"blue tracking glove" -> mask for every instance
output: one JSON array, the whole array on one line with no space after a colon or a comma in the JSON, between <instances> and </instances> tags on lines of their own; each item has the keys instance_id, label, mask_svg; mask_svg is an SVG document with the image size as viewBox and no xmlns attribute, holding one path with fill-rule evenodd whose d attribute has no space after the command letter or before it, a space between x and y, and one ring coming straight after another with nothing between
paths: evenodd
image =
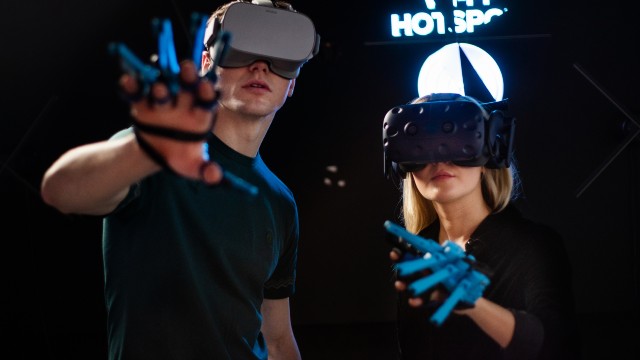
<instances>
[{"instance_id":1,"label":"blue tracking glove","mask_svg":"<svg viewBox=\"0 0 640 360\"><path fill-rule=\"evenodd\" d=\"M123 70L137 78L141 86L139 93L133 97L129 96L128 99L135 101L144 96L148 96L150 86L157 81L162 81L168 86L171 96L175 96L181 87L186 88L194 88L196 84L185 84L180 82L179 77L180 68L176 54L171 23L169 19L156 19L152 20L152 28L157 38L157 59L154 65L144 64L124 43L114 42L109 44L109 52L120 60L120 64ZM207 16L203 14L193 13L191 31L194 38L194 46L191 59L199 72L200 69L201 58L204 47L202 40L206 28ZM213 69L225 55L231 37L231 33L220 31L216 40L212 57L214 64ZM205 108L213 108L218 101L203 103L196 104ZM204 76L215 83L216 79L215 71L210 71Z\"/></svg>"},{"instance_id":2,"label":"blue tracking glove","mask_svg":"<svg viewBox=\"0 0 640 360\"><path fill-rule=\"evenodd\" d=\"M486 274L479 271L474 257L465 253L463 249L454 243L447 241L442 246L434 240L426 239L410 233L403 228L387 220L384 225L388 232L398 237L398 245L421 256L410 258L405 257L395 266L399 279L407 279L411 276L418 275L426 270L430 270L429 274L410 282L407 290L412 297L417 297L438 285L442 285L450 294L447 298L431 317L431 322L438 326L444 322L454 308L459 307L473 307L490 281Z\"/></svg>"},{"instance_id":3,"label":"blue tracking glove","mask_svg":"<svg viewBox=\"0 0 640 360\"><path fill-rule=\"evenodd\" d=\"M116 42L109 44L109 50L111 54L119 59L122 70L130 74L138 80L139 90L135 95L123 94L127 101L138 101L146 97L149 102L165 102L174 100L181 89L194 91L198 83L188 84L180 80L180 68L176 54L171 23L169 19L154 19L151 24L157 39L157 60L154 65L145 64L123 43ZM180 141L191 142L203 142L202 156L205 161L201 173L210 160L206 140L212 133L213 121L206 131L198 133L140 123L133 118L133 127L136 138L141 147L152 159L166 170L176 173L167 163L161 154L139 135L140 132L147 133ZM202 40L206 29L208 16L203 14L193 13L191 31L194 38L194 46L192 54L192 60L198 71L200 71L201 58L204 47ZM214 69L219 62L225 55L231 39L231 33L220 31L217 36L212 51L212 70L200 77L199 81L217 81ZM252 196L257 195L258 188L228 171L223 171L222 183L227 184ZM165 99L154 99L150 94L150 87L157 82L163 82L169 89L169 96ZM203 101L195 94L195 106L201 107L207 110L212 110L217 104L220 94L212 101Z\"/></svg>"}]
</instances>

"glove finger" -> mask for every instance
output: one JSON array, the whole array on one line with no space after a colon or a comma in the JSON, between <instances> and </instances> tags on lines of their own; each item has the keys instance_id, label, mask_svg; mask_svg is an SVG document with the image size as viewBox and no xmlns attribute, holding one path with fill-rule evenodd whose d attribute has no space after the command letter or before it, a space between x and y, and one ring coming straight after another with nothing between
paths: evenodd
<instances>
[{"instance_id":1,"label":"glove finger","mask_svg":"<svg viewBox=\"0 0 640 360\"><path fill-rule=\"evenodd\" d=\"M135 103L141 100L147 95L148 91L148 86L140 81L135 77L129 74L123 74L119 80L119 94L122 99L126 102L131 103Z\"/></svg>"},{"instance_id":2,"label":"glove finger","mask_svg":"<svg viewBox=\"0 0 640 360\"><path fill-rule=\"evenodd\" d=\"M204 161L200 167L200 177L203 182L209 185L213 185L218 184L222 180L223 174L222 170L218 164L214 162L208 161Z\"/></svg>"},{"instance_id":3,"label":"glove finger","mask_svg":"<svg viewBox=\"0 0 640 360\"><path fill-rule=\"evenodd\" d=\"M149 99L151 104L157 106L164 106L170 104L174 98L171 94L167 86L164 83L158 82L152 85L150 96Z\"/></svg>"}]
</instances>

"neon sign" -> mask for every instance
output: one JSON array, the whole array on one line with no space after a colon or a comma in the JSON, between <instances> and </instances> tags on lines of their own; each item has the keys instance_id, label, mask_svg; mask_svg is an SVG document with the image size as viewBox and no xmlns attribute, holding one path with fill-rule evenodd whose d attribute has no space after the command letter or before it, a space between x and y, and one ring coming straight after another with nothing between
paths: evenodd
<instances>
[{"instance_id":1,"label":"neon sign","mask_svg":"<svg viewBox=\"0 0 640 360\"><path fill-rule=\"evenodd\" d=\"M489 24L494 17L501 16L509 10L506 8L502 9L491 6L491 0L480 0L476 1L472 0L452 0L453 11L447 17L443 12L439 10L435 0L425 0L426 7L430 12L419 12L415 14L405 13L401 16L398 14L391 14L391 33L393 37L412 36L416 35L423 36L427 36L435 32L438 34L446 34L446 32L465 33L473 33L477 27ZM450 27L452 22L453 28Z\"/></svg>"}]
</instances>

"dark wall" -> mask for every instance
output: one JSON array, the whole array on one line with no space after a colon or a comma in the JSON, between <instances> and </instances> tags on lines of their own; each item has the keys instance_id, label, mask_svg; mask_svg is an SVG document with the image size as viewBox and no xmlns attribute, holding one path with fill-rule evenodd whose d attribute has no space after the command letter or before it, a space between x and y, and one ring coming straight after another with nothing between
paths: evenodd
<instances>
[{"instance_id":1,"label":"dark wall","mask_svg":"<svg viewBox=\"0 0 640 360\"><path fill-rule=\"evenodd\" d=\"M72 1L5 1L0 4L0 48L2 92L0 99L0 198L3 204L2 233L5 297L3 302L12 343L22 358L100 358L104 356L105 314L102 296L102 271L99 218L62 215L42 203L38 189L44 170L70 147L103 139L129 124L127 106L116 96L117 63L106 52L108 41L123 41L141 57L156 51L149 24L153 16L171 17L179 53L187 54L191 45L186 29L191 11L211 12L222 1L156 1L150 8L141 1ZM591 7L533 1L517 1L499 28L464 39L490 52L500 64L505 76L505 97L511 98L510 111L517 117L516 154L524 187L519 206L530 216L554 226L563 234L574 270L575 290L586 358L598 358L625 351L638 354L630 334L638 333L640 212L640 107L638 101L638 31L619 8ZM400 210L398 189L382 176L381 123L386 111L417 96L414 81L426 56L449 42L390 42L386 29L389 14L403 9L394 1L358 1L348 10L341 1L297 2L293 6L313 19L323 41L320 54L304 66L293 96L279 113L263 144L262 154L268 164L295 192L300 211L301 231L297 294L292 298L292 316L302 348L315 355L342 336L352 339L341 346L380 347L380 339L364 331L394 321L394 299L383 220L396 220ZM420 9L422 1L412 0L410 5L412 9ZM342 179L347 186L334 185Z\"/></svg>"}]
</instances>

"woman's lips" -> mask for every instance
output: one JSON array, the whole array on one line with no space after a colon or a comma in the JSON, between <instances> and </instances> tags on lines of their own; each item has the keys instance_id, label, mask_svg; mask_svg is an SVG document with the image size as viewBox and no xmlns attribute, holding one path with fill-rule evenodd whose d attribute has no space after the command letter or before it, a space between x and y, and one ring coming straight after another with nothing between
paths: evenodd
<instances>
[{"instance_id":1,"label":"woman's lips","mask_svg":"<svg viewBox=\"0 0 640 360\"><path fill-rule=\"evenodd\" d=\"M436 173L435 173L431 180L439 180L446 179L454 177L453 175L447 172L444 172L440 171Z\"/></svg>"}]
</instances>

